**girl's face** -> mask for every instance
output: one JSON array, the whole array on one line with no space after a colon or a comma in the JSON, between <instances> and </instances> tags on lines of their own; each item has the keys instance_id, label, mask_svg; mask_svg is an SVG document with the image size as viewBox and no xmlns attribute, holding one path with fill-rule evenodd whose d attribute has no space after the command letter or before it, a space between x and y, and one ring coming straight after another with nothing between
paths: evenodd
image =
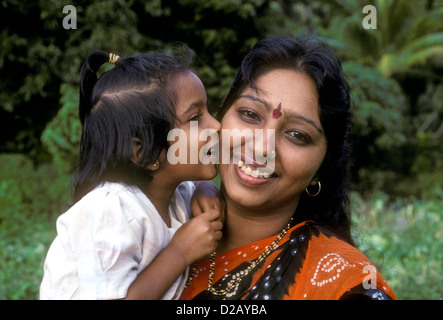
<instances>
[{"instance_id":1,"label":"girl's face","mask_svg":"<svg viewBox=\"0 0 443 320\"><path fill-rule=\"evenodd\" d=\"M320 121L317 89L314 83L307 75L290 70L282 69L276 69L256 78L257 91L248 87L232 105L221 121L222 131L226 129L252 130L254 134L253 146L254 164L233 163L232 141L230 141L231 163L227 164L220 163L219 169L227 200L247 209L257 208L261 211L281 209L288 209L295 210L301 193L311 184L315 185L317 181L316 175L324 159L327 148L327 141ZM255 177L251 172L262 169L258 163L264 161L256 161L256 154L271 157L275 156L275 169L271 176L263 175ZM267 145L266 132L270 129L275 130L275 153L269 154ZM242 138L241 160L245 163L245 144L251 143ZM255 129L263 129L263 138L255 139ZM220 146L225 145L221 139Z\"/></svg>"},{"instance_id":2,"label":"girl's face","mask_svg":"<svg viewBox=\"0 0 443 320\"><path fill-rule=\"evenodd\" d=\"M182 72L175 80L175 84L177 93L176 100L176 114L179 121L174 128L179 130L184 134L169 142L171 146L178 142L182 147L186 146L186 159L185 163L178 163L174 164L171 170L178 175L179 179L183 181L190 180L206 180L214 178L217 173L216 165L211 162L207 164L201 163L202 157L209 157L206 160L212 159L206 154L199 156L201 148L212 138L204 138L208 140L200 141L199 137L201 132L206 129L211 129L213 133L220 131L220 123L209 114L207 108L207 96L203 85L200 79L193 72ZM184 148L173 148L174 152L171 155L178 157L181 152L184 152ZM177 141L186 138L186 141ZM171 163L171 158L167 160Z\"/></svg>"}]
</instances>

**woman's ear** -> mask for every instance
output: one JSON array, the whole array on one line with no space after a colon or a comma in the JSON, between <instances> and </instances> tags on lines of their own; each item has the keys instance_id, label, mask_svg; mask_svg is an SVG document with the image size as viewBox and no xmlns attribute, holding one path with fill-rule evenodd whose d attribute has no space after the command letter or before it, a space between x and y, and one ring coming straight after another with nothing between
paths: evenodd
<instances>
[{"instance_id":1,"label":"woman's ear","mask_svg":"<svg viewBox=\"0 0 443 320\"><path fill-rule=\"evenodd\" d=\"M319 179L320 178L316 177L311 181L310 185L313 186L317 185L317 184L319 180Z\"/></svg>"}]
</instances>

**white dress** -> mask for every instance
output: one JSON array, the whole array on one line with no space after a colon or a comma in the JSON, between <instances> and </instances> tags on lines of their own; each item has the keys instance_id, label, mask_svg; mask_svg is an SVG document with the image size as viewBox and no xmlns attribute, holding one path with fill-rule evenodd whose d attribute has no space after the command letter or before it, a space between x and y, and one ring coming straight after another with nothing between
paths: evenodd
<instances>
[{"instance_id":1,"label":"white dress","mask_svg":"<svg viewBox=\"0 0 443 320\"><path fill-rule=\"evenodd\" d=\"M140 272L144 270L161 250L167 246L177 229L191 218L190 199L195 188L193 182L185 182L179 185L171 201L169 212L171 220L171 228L167 227L152 203L138 187L106 182L94 189L58 218L57 223L57 235L48 252L44 265L44 274L40 289L40 299L120 299L126 296L128 288ZM177 280L162 299L178 299L185 285L187 270Z\"/></svg>"}]
</instances>

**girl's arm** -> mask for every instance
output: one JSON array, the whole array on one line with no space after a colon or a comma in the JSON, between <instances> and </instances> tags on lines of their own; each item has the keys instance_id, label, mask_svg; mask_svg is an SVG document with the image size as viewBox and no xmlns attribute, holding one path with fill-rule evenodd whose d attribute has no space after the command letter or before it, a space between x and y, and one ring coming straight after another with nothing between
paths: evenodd
<instances>
[{"instance_id":1,"label":"girl's arm","mask_svg":"<svg viewBox=\"0 0 443 320\"><path fill-rule=\"evenodd\" d=\"M169 245L160 252L157 256L136 278L129 288L125 299L143 299L150 300L161 299L167 291L181 274L194 262L210 254L217 247L217 241L221 239L222 222L216 220L220 218L220 210L216 209L212 209L192 219L177 230Z\"/></svg>"}]
</instances>

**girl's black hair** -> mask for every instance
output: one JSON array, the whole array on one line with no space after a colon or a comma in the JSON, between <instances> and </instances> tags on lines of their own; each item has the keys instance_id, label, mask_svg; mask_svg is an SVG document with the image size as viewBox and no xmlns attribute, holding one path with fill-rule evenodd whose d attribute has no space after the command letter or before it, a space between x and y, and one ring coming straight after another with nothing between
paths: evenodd
<instances>
[{"instance_id":1,"label":"girl's black hair","mask_svg":"<svg viewBox=\"0 0 443 320\"><path fill-rule=\"evenodd\" d=\"M350 207L347 189L348 181L348 166L350 155L350 145L349 141L351 124L350 89L343 72L340 61L333 50L313 39L303 38L280 37L273 39L266 39L259 41L245 58L217 115L219 121L247 87L257 90L255 82L258 77L272 70L281 68L288 69L307 74L314 82L318 90L319 115L327 140L327 150L325 158L319 170L318 175L322 188L317 197L311 197L303 192L294 216L296 221L313 220L323 223L332 228L346 241L354 245L350 230ZM317 189L313 188L311 194L316 193Z\"/></svg>"},{"instance_id":2,"label":"girl's black hair","mask_svg":"<svg viewBox=\"0 0 443 320\"><path fill-rule=\"evenodd\" d=\"M97 74L99 68L105 63L109 62L109 53L97 51L91 53L82 67L80 77L79 115L83 128L81 140L79 160L74 177L74 203L79 200L96 186L104 181L123 182L132 185L139 185L151 180L150 171L143 168L154 163L163 149L168 147L167 135L176 120L175 108L174 77L180 73L191 70L194 54L185 44L174 48L174 56L159 52L146 53L118 59L113 68L105 73L98 79ZM141 143L138 164L132 161L134 143Z\"/></svg>"}]
</instances>

